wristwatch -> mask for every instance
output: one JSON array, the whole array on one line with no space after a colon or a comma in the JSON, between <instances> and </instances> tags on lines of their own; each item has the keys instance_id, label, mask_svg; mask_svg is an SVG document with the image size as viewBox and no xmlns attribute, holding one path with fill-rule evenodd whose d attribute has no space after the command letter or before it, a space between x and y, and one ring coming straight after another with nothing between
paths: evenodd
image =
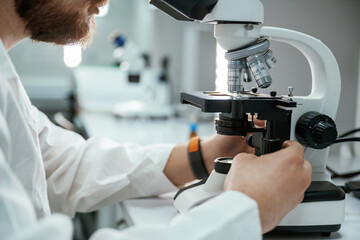
<instances>
[{"instance_id":1,"label":"wristwatch","mask_svg":"<svg viewBox=\"0 0 360 240\"><path fill-rule=\"evenodd\" d=\"M202 156L200 144L200 137L196 136L198 137L195 137L191 138L188 146L188 156L191 168L195 177L198 179L203 179L208 177L209 175L206 168L203 157Z\"/></svg>"}]
</instances>

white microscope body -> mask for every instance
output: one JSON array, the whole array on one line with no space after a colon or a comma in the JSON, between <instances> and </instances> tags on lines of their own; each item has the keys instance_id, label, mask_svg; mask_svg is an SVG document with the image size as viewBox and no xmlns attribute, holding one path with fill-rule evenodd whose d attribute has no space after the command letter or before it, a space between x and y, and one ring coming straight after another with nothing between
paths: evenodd
<instances>
[{"instance_id":1,"label":"white microscope body","mask_svg":"<svg viewBox=\"0 0 360 240\"><path fill-rule=\"evenodd\" d=\"M228 51L232 51L250 45L263 38L273 41L277 41L289 44L298 49L307 59L311 69L312 77L312 89L309 96L291 96L292 100L297 103L297 107L292 109L290 135L291 140L298 141L296 134L296 125L300 118L308 112L317 112L328 116L334 120L336 114L340 96L341 82L339 68L336 60L329 48L318 39L302 33L286 29L262 26L263 20L263 4L258 0L214 0L215 4L200 22L214 24L214 36L222 48ZM279 228L287 228L291 231L320 232L329 233L339 229L344 220L344 199L319 199L301 203L280 222ZM226 174L219 173L214 170L209 177L195 186L179 192L175 198L175 206L180 213L186 211L191 208L222 192ZM329 148L317 149L305 147L305 158L311 163L313 171L312 182L331 182L330 176L325 172ZM176 9L176 4L172 5ZM278 108L287 108L282 106Z\"/></svg>"}]
</instances>

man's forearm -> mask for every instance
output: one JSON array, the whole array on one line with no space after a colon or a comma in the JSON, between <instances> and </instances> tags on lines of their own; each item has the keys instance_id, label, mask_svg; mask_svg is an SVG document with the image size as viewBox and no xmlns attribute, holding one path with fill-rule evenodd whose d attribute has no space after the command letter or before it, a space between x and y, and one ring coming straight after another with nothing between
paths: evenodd
<instances>
[{"instance_id":1,"label":"man's forearm","mask_svg":"<svg viewBox=\"0 0 360 240\"><path fill-rule=\"evenodd\" d=\"M174 148L170 155L167 163L164 169L164 172L168 179L176 186L181 186L188 182L193 181L195 178L192 172L191 167L189 163L187 151L187 144L181 144L174 147Z\"/></svg>"}]
</instances>

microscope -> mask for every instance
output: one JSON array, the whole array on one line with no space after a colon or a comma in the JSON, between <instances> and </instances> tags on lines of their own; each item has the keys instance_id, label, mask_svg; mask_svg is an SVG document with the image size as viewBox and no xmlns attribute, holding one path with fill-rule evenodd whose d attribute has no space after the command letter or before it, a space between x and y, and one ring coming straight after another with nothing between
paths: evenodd
<instances>
[{"instance_id":1,"label":"microscope","mask_svg":"<svg viewBox=\"0 0 360 240\"><path fill-rule=\"evenodd\" d=\"M337 132L334 120L339 102L341 84L339 68L336 60L330 49L318 39L302 33L286 29L262 26L264 18L264 11L262 3L258 0L150 0L150 4L154 5L177 20L198 22L214 25L214 35L219 45L226 50L225 57L228 61L228 74L227 78L228 92L205 91L201 92L181 92L181 102L200 108L204 112L219 113L219 118L215 122L217 134L227 135L246 136L249 145L255 148L255 154L259 156L280 150L283 142L287 140L299 141L305 148L305 158L311 163L313 171L311 184L305 193L304 201L294 209L280 222L275 231L302 232L318 232L326 236L339 230L344 220L345 208L345 193L338 187L332 183L329 175L325 171L330 145L337 139ZM293 96L293 89L289 86L289 95L281 96L274 91L269 94L259 93L257 89L266 89L272 84L272 78L269 71L277 62L270 48L270 41L277 41L289 44L298 49L307 58L312 74L312 88L309 96ZM174 204L180 213L188 210L221 193L226 176L231 166L232 158L223 158L215 159L215 169L208 178L182 189L176 194ZM260 120L265 120L266 124L264 128L255 127L253 120L255 116ZM244 89L244 82L253 82L258 86L250 90Z\"/></svg>"}]
</instances>

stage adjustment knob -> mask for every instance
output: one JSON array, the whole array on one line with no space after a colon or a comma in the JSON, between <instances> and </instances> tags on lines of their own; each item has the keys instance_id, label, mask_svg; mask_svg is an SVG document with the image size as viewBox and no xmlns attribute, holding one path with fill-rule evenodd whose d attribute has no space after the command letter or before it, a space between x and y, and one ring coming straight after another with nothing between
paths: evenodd
<instances>
[{"instance_id":1,"label":"stage adjustment knob","mask_svg":"<svg viewBox=\"0 0 360 240\"><path fill-rule=\"evenodd\" d=\"M298 120L295 131L296 137L299 142L300 143L305 146L317 149L322 149L327 147L335 141L337 137L337 131L335 122L328 116L317 112L307 112Z\"/></svg>"}]
</instances>

